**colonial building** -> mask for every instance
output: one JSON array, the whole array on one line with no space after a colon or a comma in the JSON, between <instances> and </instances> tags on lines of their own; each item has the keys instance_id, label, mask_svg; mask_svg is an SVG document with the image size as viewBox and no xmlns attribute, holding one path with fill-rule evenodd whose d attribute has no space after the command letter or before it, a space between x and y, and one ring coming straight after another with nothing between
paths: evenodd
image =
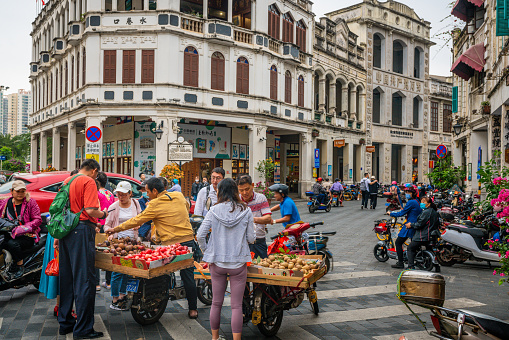
<instances>
[{"instance_id":1,"label":"colonial building","mask_svg":"<svg viewBox=\"0 0 509 340\"><path fill-rule=\"evenodd\" d=\"M467 191L476 191L479 187L476 172L479 166L488 160L492 159L496 161L499 167L509 165L508 151L509 147L509 123L508 104L509 94L507 77L509 73L507 68L509 60L507 55L509 28L505 11L508 1L480 0L473 1L459 0L452 10L452 14L464 22L464 26L454 32L454 62L451 70L454 74L453 103L455 139L453 154L455 164L463 167L467 170L466 187Z\"/></svg>"},{"instance_id":2,"label":"colonial building","mask_svg":"<svg viewBox=\"0 0 509 340\"><path fill-rule=\"evenodd\" d=\"M32 135L32 163L35 168L47 168L47 148L52 147L53 167L62 170L73 170L86 158L97 158L104 170L128 174L138 178L139 173L154 170L158 173L168 162L168 144L181 136L193 145L194 160L183 165L185 173L184 191L188 191L195 176L209 176L213 167L222 166L230 177L247 172L261 180L255 169L258 162L268 157L275 159L278 164L274 181L287 182L293 191L302 193L309 188L312 180L313 146L318 145L312 129L328 124L331 132L336 130L336 123L316 122L313 113L313 35L314 15L309 1L239 0L218 1L194 0L50 0L33 23L32 33L33 47L31 78L34 108L29 121ZM345 125L352 123L353 129L363 129L362 117L343 119ZM48 136L52 136L53 146L46 145Z\"/></svg>"},{"instance_id":3,"label":"colonial building","mask_svg":"<svg viewBox=\"0 0 509 340\"><path fill-rule=\"evenodd\" d=\"M351 32L346 22L340 18L334 21L325 17L315 24L314 59L314 119L320 122L325 122L325 126L320 126L320 135L317 139L317 146L326 157L317 175L324 177L340 178L349 183L359 182L365 171L371 172L370 167L371 160L365 149L366 119L365 103L366 99L365 45L359 45L357 35Z\"/></svg>"},{"instance_id":4,"label":"colonial building","mask_svg":"<svg viewBox=\"0 0 509 340\"><path fill-rule=\"evenodd\" d=\"M376 146L371 158L373 174L385 184L393 180L400 182L410 182L415 173L421 182L428 169L429 122L430 103L429 64L429 48L433 44L430 39L430 23L419 17L413 9L401 3L391 0L384 2L373 0L365 0L358 4L328 13L327 17L333 21L344 20L358 39L360 44L366 46L367 53L366 112L365 125L367 146ZM366 163L366 168L370 169L370 164Z\"/></svg>"}]
</instances>

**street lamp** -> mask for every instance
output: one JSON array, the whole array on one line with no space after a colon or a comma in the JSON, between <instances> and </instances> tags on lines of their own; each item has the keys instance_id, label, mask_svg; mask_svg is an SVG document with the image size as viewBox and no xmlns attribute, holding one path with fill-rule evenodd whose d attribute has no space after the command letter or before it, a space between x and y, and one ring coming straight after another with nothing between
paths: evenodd
<instances>
[{"instance_id":1,"label":"street lamp","mask_svg":"<svg viewBox=\"0 0 509 340\"><path fill-rule=\"evenodd\" d=\"M453 125L453 129L456 136L458 136L461 132L463 125L459 123L455 123L457 124Z\"/></svg>"},{"instance_id":2,"label":"street lamp","mask_svg":"<svg viewBox=\"0 0 509 340\"><path fill-rule=\"evenodd\" d=\"M155 133L157 140L161 140L163 132L163 131L160 127L160 125L157 130L156 129Z\"/></svg>"}]
</instances>

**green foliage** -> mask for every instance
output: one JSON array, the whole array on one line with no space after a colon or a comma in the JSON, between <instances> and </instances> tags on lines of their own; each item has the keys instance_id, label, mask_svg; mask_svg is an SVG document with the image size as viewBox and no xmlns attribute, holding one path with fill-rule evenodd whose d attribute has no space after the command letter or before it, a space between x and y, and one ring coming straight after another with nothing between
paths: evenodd
<instances>
[{"instance_id":1,"label":"green foliage","mask_svg":"<svg viewBox=\"0 0 509 340\"><path fill-rule=\"evenodd\" d=\"M6 146L2 146L0 149L0 156L4 156L7 158L5 159L10 159L12 156L12 150L11 148Z\"/></svg>"},{"instance_id":2,"label":"green foliage","mask_svg":"<svg viewBox=\"0 0 509 340\"><path fill-rule=\"evenodd\" d=\"M3 162L3 170L11 171L16 172L25 172L25 170L26 162L16 159L10 159L10 160Z\"/></svg>"},{"instance_id":3,"label":"green foliage","mask_svg":"<svg viewBox=\"0 0 509 340\"><path fill-rule=\"evenodd\" d=\"M459 180L465 177L465 170L455 167L450 156L447 157L438 161L433 171L428 174L427 175L431 182L436 187L440 189L450 189L454 184L458 184Z\"/></svg>"},{"instance_id":4,"label":"green foliage","mask_svg":"<svg viewBox=\"0 0 509 340\"><path fill-rule=\"evenodd\" d=\"M254 169L259 172L260 176L264 178L265 182L268 182L273 178L275 169L275 165L272 159L270 158L268 159L259 161Z\"/></svg>"},{"instance_id":5,"label":"green foliage","mask_svg":"<svg viewBox=\"0 0 509 340\"><path fill-rule=\"evenodd\" d=\"M23 160L28 161L30 153L30 144L31 140L30 133L24 134L12 137L9 135L0 135L0 147L9 147L13 152L6 157L10 158L15 158Z\"/></svg>"}]
</instances>

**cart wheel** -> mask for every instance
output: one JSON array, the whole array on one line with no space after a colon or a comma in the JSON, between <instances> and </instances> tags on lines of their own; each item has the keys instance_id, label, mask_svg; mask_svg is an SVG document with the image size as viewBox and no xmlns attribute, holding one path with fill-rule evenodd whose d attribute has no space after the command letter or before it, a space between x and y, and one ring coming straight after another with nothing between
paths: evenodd
<instances>
[{"instance_id":1,"label":"cart wheel","mask_svg":"<svg viewBox=\"0 0 509 340\"><path fill-rule=\"evenodd\" d=\"M198 299L203 303L207 305L211 305L212 303L212 287L211 283L207 280L199 280L197 286Z\"/></svg>"},{"instance_id":2,"label":"cart wheel","mask_svg":"<svg viewBox=\"0 0 509 340\"><path fill-rule=\"evenodd\" d=\"M319 314L319 310L318 301L314 301L316 302L310 302L311 306L312 309L314 314L317 315Z\"/></svg>"},{"instance_id":3,"label":"cart wheel","mask_svg":"<svg viewBox=\"0 0 509 340\"><path fill-rule=\"evenodd\" d=\"M267 295L267 294L271 295L275 291L268 288L266 294L262 294L261 299L261 310L262 320L257 326L259 330L264 336L268 337L272 337L276 335L280 328L282 323L283 315L283 310L275 311L270 315L268 315L268 311L270 310L274 303ZM271 296L277 300L280 297L276 296Z\"/></svg>"},{"instance_id":4,"label":"cart wheel","mask_svg":"<svg viewBox=\"0 0 509 340\"><path fill-rule=\"evenodd\" d=\"M168 302L168 298L166 297L160 301L156 307L149 311L150 310L139 309L135 307L131 307L131 313L135 321L139 324L143 326L150 325L156 323L164 313Z\"/></svg>"},{"instance_id":5,"label":"cart wheel","mask_svg":"<svg viewBox=\"0 0 509 340\"><path fill-rule=\"evenodd\" d=\"M319 314L319 309L317 295L315 290L311 290L307 292L308 296L308 300L310 301L310 304L314 314L317 315Z\"/></svg>"},{"instance_id":6,"label":"cart wheel","mask_svg":"<svg viewBox=\"0 0 509 340\"><path fill-rule=\"evenodd\" d=\"M344 195L344 200L347 201L351 201L353 198L352 194L350 192L346 192L342 195Z\"/></svg>"}]
</instances>

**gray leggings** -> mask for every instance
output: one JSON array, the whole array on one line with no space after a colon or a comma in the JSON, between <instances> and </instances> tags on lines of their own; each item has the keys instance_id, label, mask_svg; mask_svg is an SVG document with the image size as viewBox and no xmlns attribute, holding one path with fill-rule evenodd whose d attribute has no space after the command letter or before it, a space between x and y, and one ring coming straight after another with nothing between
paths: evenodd
<instances>
[{"instance_id":1,"label":"gray leggings","mask_svg":"<svg viewBox=\"0 0 509 340\"><path fill-rule=\"evenodd\" d=\"M220 326L221 310L228 281L228 276L230 281L231 297L231 306L232 312L231 323L232 333L241 333L243 324L242 302L247 278L247 266L245 263L242 267L235 269L228 269L222 268L211 263L210 268L212 283L213 300L210 312L210 324L212 330L218 330Z\"/></svg>"}]
</instances>

